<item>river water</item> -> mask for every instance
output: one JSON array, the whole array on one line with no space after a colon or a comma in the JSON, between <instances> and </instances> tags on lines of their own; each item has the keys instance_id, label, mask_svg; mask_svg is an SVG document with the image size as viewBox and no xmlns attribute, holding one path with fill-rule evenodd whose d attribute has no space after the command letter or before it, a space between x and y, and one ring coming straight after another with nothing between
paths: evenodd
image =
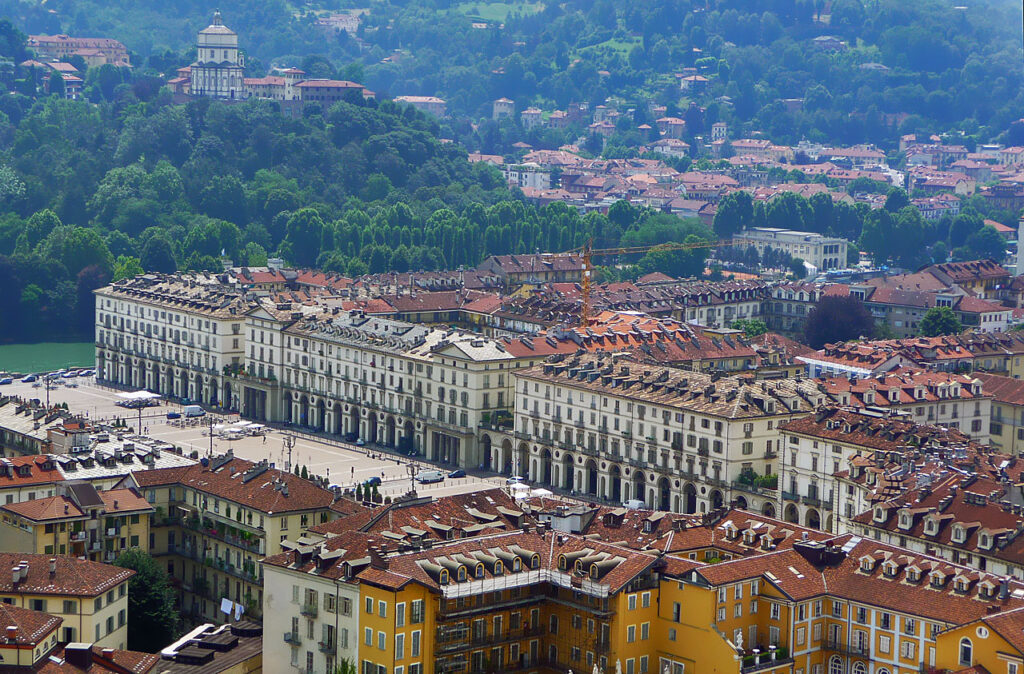
<instances>
[{"instance_id":1,"label":"river water","mask_svg":"<svg viewBox=\"0 0 1024 674\"><path fill-rule=\"evenodd\" d=\"M95 345L91 342L49 343L0 345L0 372L32 373L55 370L68 367L93 367L95 360Z\"/></svg>"}]
</instances>

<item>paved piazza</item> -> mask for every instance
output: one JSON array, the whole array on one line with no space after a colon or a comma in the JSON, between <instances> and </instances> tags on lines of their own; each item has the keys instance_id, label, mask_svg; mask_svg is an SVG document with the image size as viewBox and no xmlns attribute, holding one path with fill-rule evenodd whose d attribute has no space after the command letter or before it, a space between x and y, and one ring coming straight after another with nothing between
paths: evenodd
<instances>
[{"instance_id":1,"label":"paved piazza","mask_svg":"<svg viewBox=\"0 0 1024 674\"><path fill-rule=\"evenodd\" d=\"M396 496L408 491L410 484L407 458L333 439L328 440L305 433L267 427L265 437L245 437L236 441L215 437L212 444L214 453L221 453L231 448L237 456L251 460L267 459L280 468L287 464L286 435L295 437L292 453L293 465L306 466L311 472L329 477L331 483L348 487L374 476L381 477L383 482L379 490L383 496ZM239 420L238 414L208 413L207 417L190 420L168 420L165 415L171 411L181 412L182 405L161 400L160 407L143 408L141 420L144 434L172 443L183 448L186 454L195 449L204 457L211 447L208 431L210 422L230 424ZM111 422L116 418L123 418L130 427L138 426L139 412L116 406L118 390L95 384L91 378L76 378L77 387L71 388L63 382L49 392L51 404L66 402L70 410L86 415L90 420ZM417 484L416 489L422 495L441 496L468 492L505 484L504 477L481 474L470 474L464 478L447 478L441 483ZM0 387L0 395L15 395L25 398L46 399L46 390L17 381L13 384ZM415 462L425 468L433 467L419 458ZM441 469L447 474L452 468Z\"/></svg>"}]
</instances>

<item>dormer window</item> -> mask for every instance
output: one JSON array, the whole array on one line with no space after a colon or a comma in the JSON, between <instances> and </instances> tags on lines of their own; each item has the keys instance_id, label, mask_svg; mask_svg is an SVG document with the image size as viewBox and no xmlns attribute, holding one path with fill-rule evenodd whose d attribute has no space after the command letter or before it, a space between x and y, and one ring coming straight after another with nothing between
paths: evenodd
<instances>
[{"instance_id":1,"label":"dormer window","mask_svg":"<svg viewBox=\"0 0 1024 674\"><path fill-rule=\"evenodd\" d=\"M955 581L955 588L957 592L963 593L967 592L967 584L965 580L960 578Z\"/></svg>"},{"instance_id":2,"label":"dormer window","mask_svg":"<svg viewBox=\"0 0 1024 674\"><path fill-rule=\"evenodd\" d=\"M928 518L925 523L925 533L934 535L937 531L937 521L933 518Z\"/></svg>"},{"instance_id":3,"label":"dormer window","mask_svg":"<svg viewBox=\"0 0 1024 674\"><path fill-rule=\"evenodd\" d=\"M744 533L744 539L747 544L755 544L756 534L753 530L749 530Z\"/></svg>"},{"instance_id":4,"label":"dormer window","mask_svg":"<svg viewBox=\"0 0 1024 674\"><path fill-rule=\"evenodd\" d=\"M952 541L959 543L963 543L966 537L966 533L963 527L959 525L954 525L952 532Z\"/></svg>"},{"instance_id":5,"label":"dormer window","mask_svg":"<svg viewBox=\"0 0 1024 674\"><path fill-rule=\"evenodd\" d=\"M883 565L883 572L886 577L890 578L894 578L897 574L897 568L896 563L888 562Z\"/></svg>"},{"instance_id":6,"label":"dormer window","mask_svg":"<svg viewBox=\"0 0 1024 674\"><path fill-rule=\"evenodd\" d=\"M521 560L517 557L513 559L512 568L512 572L521 572Z\"/></svg>"},{"instance_id":7,"label":"dormer window","mask_svg":"<svg viewBox=\"0 0 1024 674\"><path fill-rule=\"evenodd\" d=\"M761 546L763 550L770 550L771 546L771 539L767 536L763 536L761 540Z\"/></svg>"},{"instance_id":8,"label":"dormer window","mask_svg":"<svg viewBox=\"0 0 1024 674\"><path fill-rule=\"evenodd\" d=\"M912 519L909 513L905 512L901 512L899 516L899 525L901 529L910 529L912 525Z\"/></svg>"},{"instance_id":9,"label":"dormer window","mask_svg":"<svg viewBox=\"0 0 1024 674\"><path fill-rule=\"evenodd\" d=\"M477 579L483 579L485 570L483 563L477 565L475 571L475 575Z\"/></svg>"},{"instance_id":10,"label":"dormer window","mask_svg":"<svg viewBox=\"0 0 1024 674\"><path fill-rule=\"evenodd\" d=\"M920 580L920 571L915 568L909 568L906 573L906 577L907 581L915 583Z\"/></svg>"},{"instance_id":11,"label":"dormer window","mask_svg":"<svg viewBox=\"0 0 1024 674\"><path fill-rule=\"evenodd\" d=\"M883 522L885 519L885 509L881 507L876 507L874 510L874 517L875 521L879 522Z\"/></svg>"},{"instance_id":12,"label":"dormer window","mask_svg":"<svg viewBox=\"0 0 1024 674\"><path fill-rule=\"evenodd\" d=\"M442 569L440 573L439 572L439 577L438 582L442 585L447 585L449 582L449 573L446 569Z\"/></svg>"},{"instance_id":13,"label":"dormer window","mask_svg":"<svg viewBox=\"0 0 1024 674\"><path fill-rule=\"evenodd\" d=\"M494 569L493 571L494 575L499 575L503 574L503 564L501 560L497 560L494 564Z\"/></svg>"},{"instance_id":14,"label":"dormer window","mask_svg":"<svg viewBox=\"0 0 1024 674\"><path fill-rule=\"evenodd\" d=\"M540 559L538 555L534 555L531 559L530 564L530 569L538 569L540 565Z\"/></svg>"},{"instance_id":15,"label":"dormer window","mask_svg":"<svg viewBox=\"0 0 1024 674\"><path fill-rule=\"evenodd\" d=\"M940 574L935 574L931 576L930 582L933 587L937 588L941 588L944 581L944 577Z\"/></svg>"},{"instance_id":16,"label":"dormer window","mask_svg":"<svg viewBox=\"0 0 1024 674\"><path fill-rule=\"evenodd\" d=\"M874 565L874 560L870 557L862 557L860 567L862 572L869 573L873 571Z\"/></svg>"},{"instance_id":17,"label":"dormer window","mask_svg":"<svg viewBox=\"0 0 1024 674\"><path fill-rule=\"evenodd\" d=\"M457 578L460 583L466 580L467 574L466 568L463 566L459 566L457 574Z\"/></svg>"},{"instance_id":18,"label":"dormer window","mask_svg":"<svg viewBox=\"0 0 1024 674\"><path fill-rule=\"evenodd\" d=\"M979 547L983 549L989 549L991 546L991 536L983 533L979 537Z\"/></svg>"}]
</instances>

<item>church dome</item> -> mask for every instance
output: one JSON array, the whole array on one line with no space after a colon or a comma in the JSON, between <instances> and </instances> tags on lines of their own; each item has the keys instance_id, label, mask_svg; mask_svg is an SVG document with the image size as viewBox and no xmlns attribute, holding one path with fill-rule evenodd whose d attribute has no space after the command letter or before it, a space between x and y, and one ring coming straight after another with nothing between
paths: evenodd
<instances>
[{"instance_id":1,"label":"church dome","mask_svg":"<svg viewBox=\"0 0 1024 674\"><path fill-rule=\"evenodd\" d=\"M218 9L214 15L211 24L206 28L199 32L200 35L236 35L236 33L223 24L222 18Z\"/></svg>"}]
</instances>

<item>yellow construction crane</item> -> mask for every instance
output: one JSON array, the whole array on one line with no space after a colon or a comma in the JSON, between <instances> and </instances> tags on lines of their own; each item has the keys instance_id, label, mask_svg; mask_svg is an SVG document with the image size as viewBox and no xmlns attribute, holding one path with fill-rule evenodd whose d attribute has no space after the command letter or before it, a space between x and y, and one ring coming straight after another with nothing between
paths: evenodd
<instances>
[{"instance_id":1,"label":"yellow construction crane","mask_svg":"<svg viewBox=\"0 0 1024 674\"><path fill-rule=\"evenodd\" d=\"M582 293L582 299L580 315L580 327L589 327L591 308L590 304L593 275L592 257L596 256L637 254L646 253L654 250L675 251L725 247L733 245L733 240L702 241L694 243L682 243L674 242L642 246L622 247L603 249L592 249L592 239L584 246L568 251L567 254L582 254L583 270L581 287Z\"/></svg>"}]
</instances>

